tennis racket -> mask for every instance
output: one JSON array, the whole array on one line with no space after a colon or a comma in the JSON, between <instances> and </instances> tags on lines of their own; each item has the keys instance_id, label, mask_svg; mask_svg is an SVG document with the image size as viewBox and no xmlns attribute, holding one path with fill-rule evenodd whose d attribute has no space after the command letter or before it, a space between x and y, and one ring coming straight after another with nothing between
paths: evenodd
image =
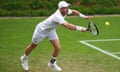
<instances>
[{"instance_id":1,"label":"tennis racket","mask_svg":"<svg viewBox=\"0 0 120 72\"><path fill-rule=\"evenodd\" d=\"M97 26L94 22L89 22L88 25L88 31L89 31L94 35L98 35L99 34L99 30Z\"/></svg>"}]
</instances>

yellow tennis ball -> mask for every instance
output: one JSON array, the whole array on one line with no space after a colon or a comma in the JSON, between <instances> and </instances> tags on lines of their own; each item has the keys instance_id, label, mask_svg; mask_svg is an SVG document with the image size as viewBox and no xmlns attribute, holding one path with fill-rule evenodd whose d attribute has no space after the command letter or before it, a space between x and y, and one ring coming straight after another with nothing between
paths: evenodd
<instances>
[{"instance_id":1,"label":"yellow tennis ball","mask_svg":"<svg viewBox=\"0 0 120 72\"><path fill-rule=\"evenodd\" d=\"M110 24L109 20L108 22L107 20L105 23L106 26L109 26Z\"/></svg>"}]
</instances>

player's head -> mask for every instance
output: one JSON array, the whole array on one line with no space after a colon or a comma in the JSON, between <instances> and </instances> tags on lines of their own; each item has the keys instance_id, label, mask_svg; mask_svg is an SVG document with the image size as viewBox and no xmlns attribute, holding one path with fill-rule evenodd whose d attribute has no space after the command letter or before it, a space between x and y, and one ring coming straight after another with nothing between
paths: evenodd
<instances>
[{"instance_id":1,"label":"player's head","mask_svg":"<svg viewBox=\"0 0 120 72\"><path fill-rule=\"evenodd\" d=\"M59 8L61 12L66 14L68 11L70 4L65 1L60 1L58 4L58 8Z\"/></svg>"},{"instance_id":2,"label":"player's head","mask_svg":"<svg viewBox=\"0 0 120 72\"><path fill-rule=\"evenodd\" d=\"M65 1L61 1L58 3L58 7L59 9L65 7L69 7L71 5Z\"/></svg>"}]
</instances>

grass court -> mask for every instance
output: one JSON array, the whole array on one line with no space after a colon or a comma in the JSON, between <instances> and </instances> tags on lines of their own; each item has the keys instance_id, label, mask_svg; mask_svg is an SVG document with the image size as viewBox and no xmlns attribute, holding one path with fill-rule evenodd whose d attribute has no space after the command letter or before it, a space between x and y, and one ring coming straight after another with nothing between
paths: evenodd
<instances>
[{"instance_id":1,"label":"grass court","mask_svg":"<svg viewBox=\"0 0 120 72\"><path fill-rule=\"evenodd\" d=\"M59 36L61 44L61 51L58 57L57 61L63 70L62 72L120 72L120 25L120 16L103 16L99 17L96 17L92 20L98 25L99 31L100 29L100 34L97 36L92 35L90 32L83 33L79 31L72 31L60 26L57 28L57 32ZM33 32L36 25L38 23L45 19L44 17L42 18L0 18L0 72L24 72L22 68L21 67L20 57L24 52L26 46L30 43ZM30 68L29 72L54 72L54 71L48 68L47 64L51 57L51 55L53 50L52 46L48 40L46 39L45 38L31 54L29 57L29 64ZM84 19L77 17L67 17L66 20L76 25L87 26L88 21ZM107 54L105 53L100 51L93 48L88 45L82 43L79 41L82 41L86 43L96 47L110 54ZM110 26L105 26L105 21L109 21L110 22ZM112 56L111 55L117 56L119 58L118 59ZM97 41L91 42L94 40L99 40ZM105 41L105 40L109 40L110 41Z\"/></svg>"}]
</instances>

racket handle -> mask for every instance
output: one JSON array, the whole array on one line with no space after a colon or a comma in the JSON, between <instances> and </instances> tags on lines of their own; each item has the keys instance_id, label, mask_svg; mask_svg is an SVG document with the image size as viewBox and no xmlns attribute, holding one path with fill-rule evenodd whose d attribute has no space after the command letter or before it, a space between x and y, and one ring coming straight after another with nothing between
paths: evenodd
<instances>
[{"instance_id":1,"label":"racket handle","mask_svg":"<svg viewBox=\"0 0 120 72\"><path fill-rule=\"evenodd\" d=\"M88 31L91 29L87 28L87 32Z\"/></svg>"},{"instance_id":2,"label":"racket handle","mask_svg":"<svg viewBox=\"0 0 120 72\"><path fill-rule=\"evenodd\" d=\"M86 30L91 32L91 29L90 28L86 28L88 29Z\"/></svg>"}]
</instances>

